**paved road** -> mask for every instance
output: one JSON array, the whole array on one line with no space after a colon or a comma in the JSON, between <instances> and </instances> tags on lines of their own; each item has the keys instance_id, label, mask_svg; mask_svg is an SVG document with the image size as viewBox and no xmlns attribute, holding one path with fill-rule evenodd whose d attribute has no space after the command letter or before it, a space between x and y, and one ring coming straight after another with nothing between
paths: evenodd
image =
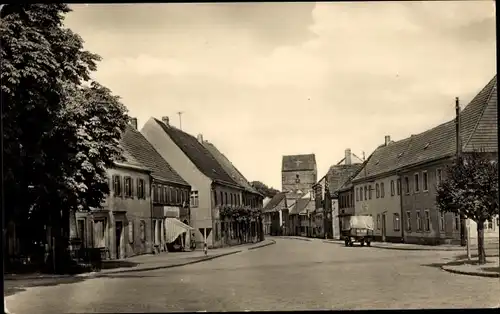
<instances>
[{"instance_id":1,"label":"paved road","mask_svg":"<svg viewBox=\"0 0 500 314\"><path fill-rule=\"evenodd\" d=\"M485 278L457 275L442 271L436 264L453 258L456 252L432 252L388 250L364 247L347 248L337 244L324 243L320 240L306 241L277 239L277 244L253 251L248 251L202 263L176 268L143 272L127 273L46 287L34 287L6 298L7 306L13 314L29 313L138 312L185 311L301 310L310 309L350 309L494 307L499 305L500 281L496 278Z\"/></svg>"}]
</instances>

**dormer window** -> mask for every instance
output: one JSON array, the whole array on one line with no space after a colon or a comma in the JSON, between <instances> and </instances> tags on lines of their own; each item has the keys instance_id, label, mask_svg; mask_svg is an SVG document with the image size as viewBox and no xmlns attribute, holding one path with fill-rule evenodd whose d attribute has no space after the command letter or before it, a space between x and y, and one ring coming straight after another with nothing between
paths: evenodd
<instances>
[{"instance_id":1,"label":"dormer window","mask_svg":"<svg viewBox=\"0 0 500 314\"><path fill-rule=\"evenodd\" d=\"M379 160L378 159L375 163L375 165L378 165L379 164Z\"/></svg>"},{"instance_id":2,"label":"dormer window","mask_svg":"<svg viewBox=\"0 0 500 314\"><path fill-rule=\"evenodd\" d=\"M426 143L424 147L424 149L427 149L429 147L430 143Z\"/></svg>"},{"instance_id":3,"label":"dormer window","mask_svg":"<svg viewBox=\"0 0 500 314\"><path fill-rule=\"evenodd\" d=\"M403 153L402 151L400 154L399 153L397 157L399 158L402 157Z\"/></svg>"},{"instance_id":4,"label":"dormer window","mask_svg":"<svg viewBox=\"0 0 500 314\"><path fill-rule=\"evenodd\" d=\"M295 182L298 183L300 183L300 179L299 174L296 174Z\"/></svg>"}]
</instances>

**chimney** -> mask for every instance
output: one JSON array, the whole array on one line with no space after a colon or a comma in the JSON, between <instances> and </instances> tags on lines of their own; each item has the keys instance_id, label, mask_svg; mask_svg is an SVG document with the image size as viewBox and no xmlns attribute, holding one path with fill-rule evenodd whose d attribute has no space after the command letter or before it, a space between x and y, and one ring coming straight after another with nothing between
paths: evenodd
<instances>
[{"instance_id":1,"label":"chimney","mask_svg":"<svg viewBox=\"0 0 500 314\"><path fill-rule=\"evenodd\" d=\"M385 146L387 146L391 141L390 135L386 135L385 138Z\"/></svg>"},{"instance_id":2,"label":"chimney","mask_svg":"<svg viewBox=\"0 0 500 314\"><path fill-rule=\"evenodd\" d=\"M345 150L345 165L351 165L352 161L351 163L351 151L349 148Z\"/></svg>"},{"instance_id":3,"label":"chimney","mask_svg":"<svg viewBox=\"0 0 500 314\"><path fill-rule=\"evenodd\" d=\"M138 127L138 122L137 118L130 118L130 124L136 131Z\"/></svg>"},{"instance_id":4,"label":"chimney","mask_svg":"<svg viewBox=\"0 0 500 314\"><path fill-rule=\"evenodd\" d=\"M197 139L200 143L203 143L203 135L202 134L198 134Z\"/></svg>"},{"instance_id":5,"label":"chimney","mask_svg":"<svg viewBox=\"0 0 500 314\"><path fill-rule=\"evenodd\" d=\"M170 126L169 122L169 118L168 116L164 116L162 117L162 121L166 126Z\"/></svg>"}]
</instances>

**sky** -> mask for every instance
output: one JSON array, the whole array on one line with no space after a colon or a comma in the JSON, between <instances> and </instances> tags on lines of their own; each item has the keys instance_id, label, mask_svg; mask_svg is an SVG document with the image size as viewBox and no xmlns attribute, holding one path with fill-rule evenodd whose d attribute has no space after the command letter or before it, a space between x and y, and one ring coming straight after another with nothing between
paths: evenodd
<instances>
[{"instance_id":1,"label":"sky","mask_svg":"<svg viewBox=\"0 0 500 314\"><path fill-rule=\"evenodd\" d=\"M390 135L392 140L399 140L421 132L453 118L455 96L464 107L496 73L495 1L449 1L444 2L259 3L167 4L113 4L71 5L73 11L66 16L65 24L84 39L86 49L99 54L103 59L92 77L121 97L131 116L138 118L140 128L151 117L169 116L172 125L179 127L178 111L182 111L182 129L192 135L203 134L204 139L216 145L250 181L257 180L281 190L281 161L283 155L315 153L319 179L327 172L328 168L343 159L346 147L358 156L368 155Z\"/></svg>"}]
</instances>

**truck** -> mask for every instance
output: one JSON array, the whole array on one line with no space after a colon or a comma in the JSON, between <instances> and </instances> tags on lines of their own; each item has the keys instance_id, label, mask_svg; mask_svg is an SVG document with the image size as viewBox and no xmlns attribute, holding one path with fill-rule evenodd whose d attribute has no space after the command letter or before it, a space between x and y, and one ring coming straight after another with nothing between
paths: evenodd
<instances>
[{"instance_id":1,"label":"truck","mask_svg":"<svg viewBox=\"0 0 500 314\"><path fill-rule=\"evenodd\" d=\"M373 239L373 232L374 228L373 217L369 215L352 215L343 217L342 225L341 238L344 240L346 248L348 246L352 247L355 242L359 242L361 246L365 245L370 246Z\"/></svg>"}]
</instances>

